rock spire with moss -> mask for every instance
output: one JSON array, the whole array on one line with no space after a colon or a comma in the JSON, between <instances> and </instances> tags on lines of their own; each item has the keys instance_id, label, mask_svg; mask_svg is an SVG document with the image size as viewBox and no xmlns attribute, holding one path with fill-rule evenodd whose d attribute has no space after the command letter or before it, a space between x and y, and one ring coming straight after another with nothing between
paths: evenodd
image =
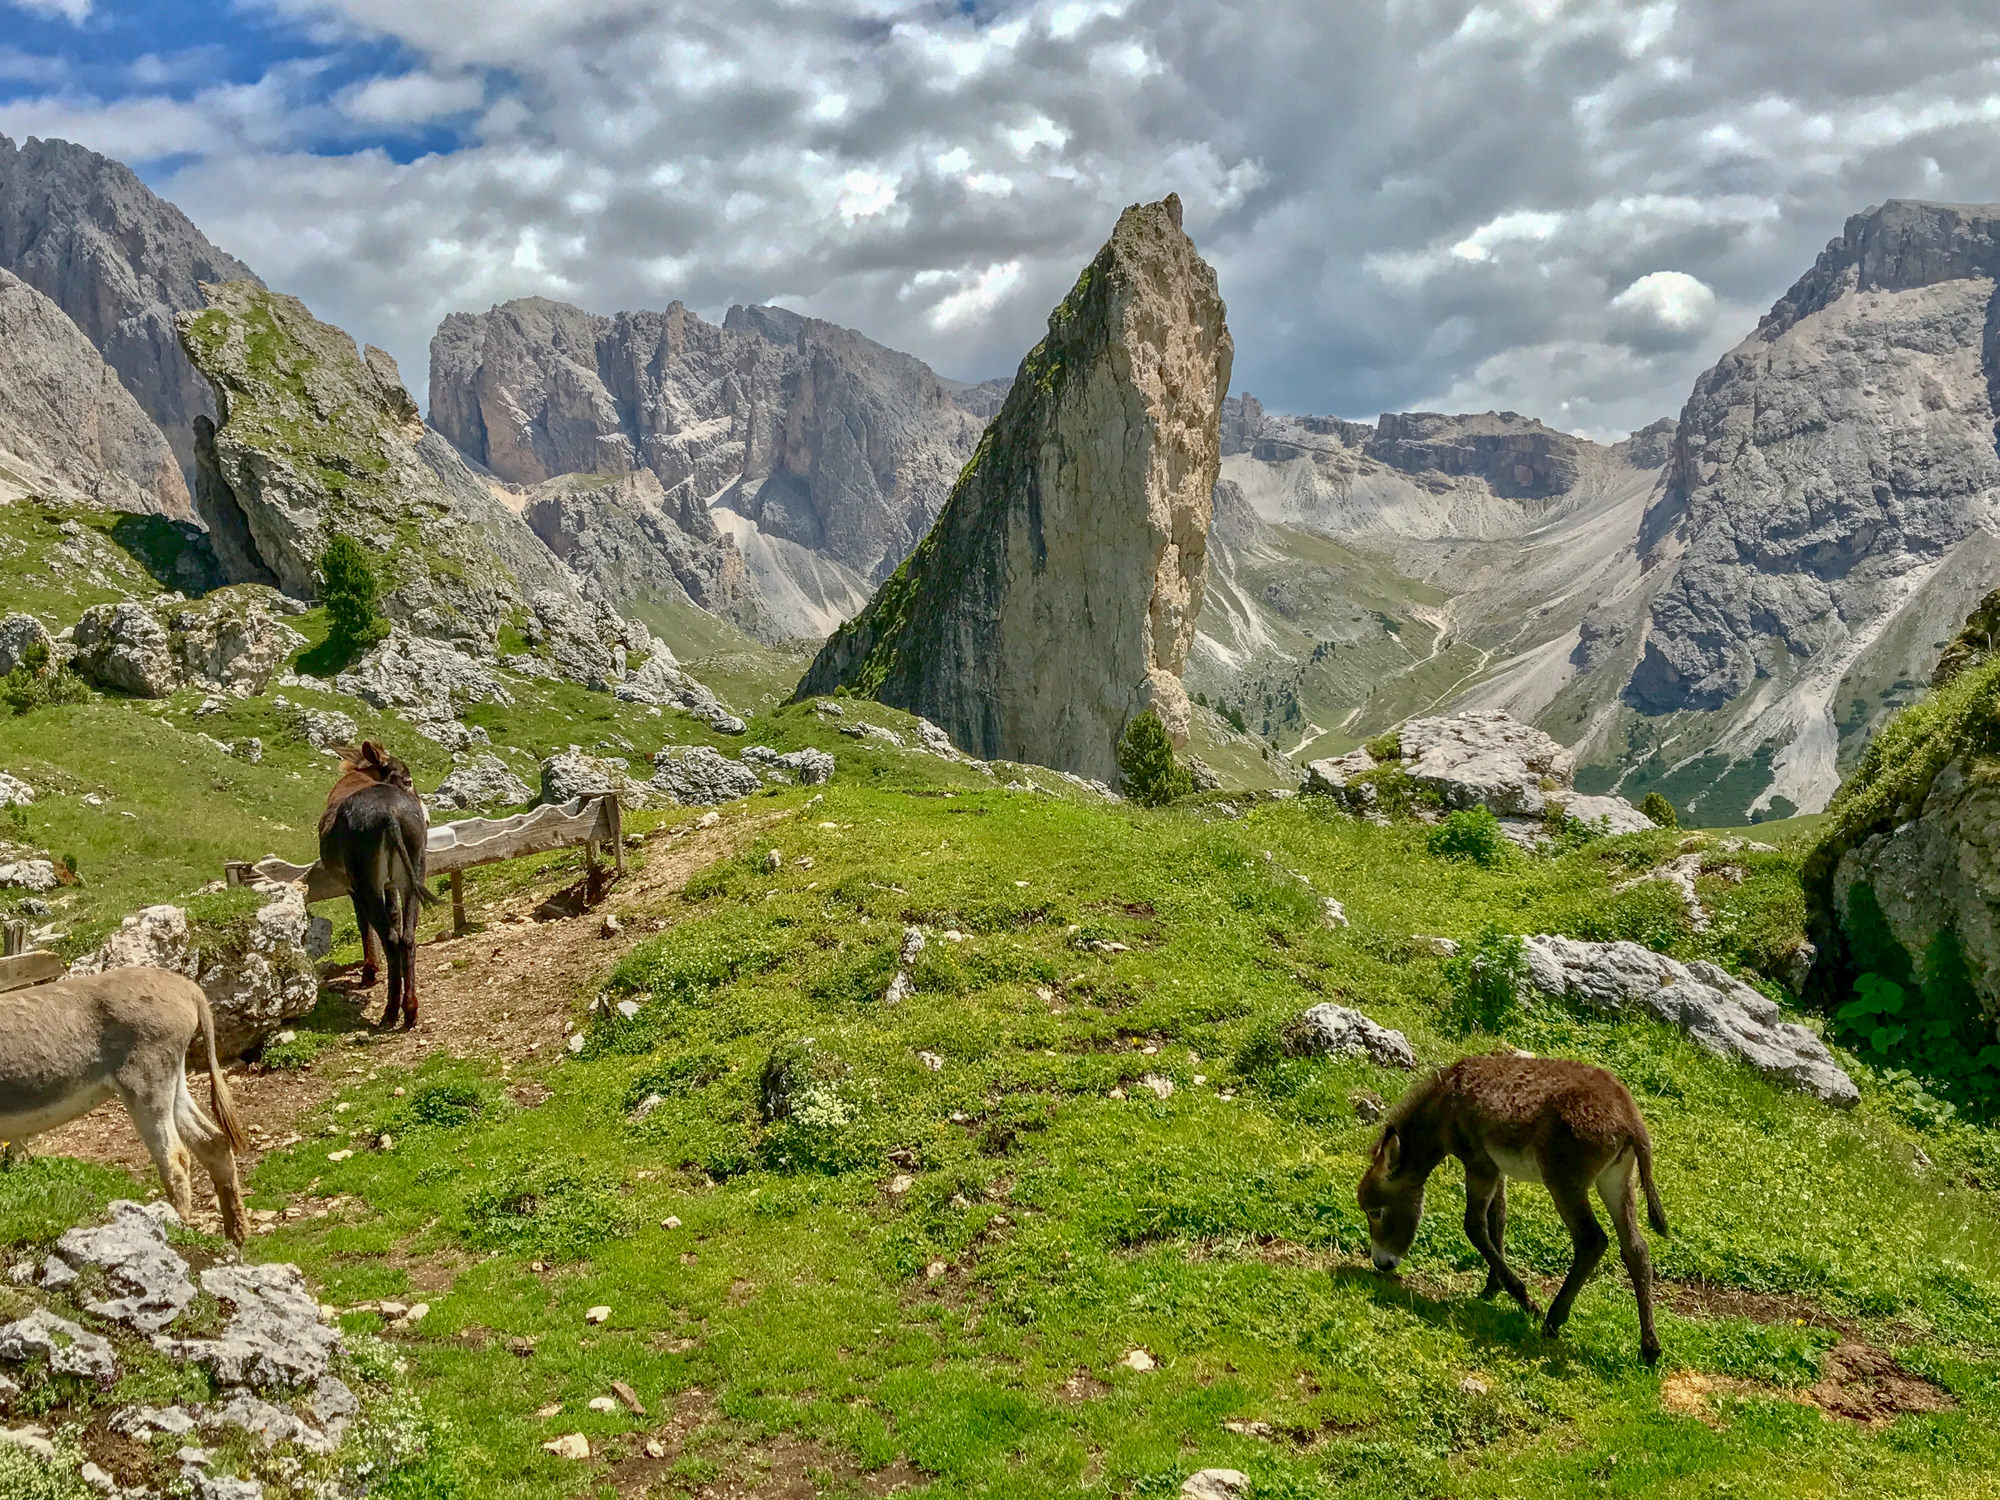
<instances>
[{"instance_id":1,"label":"rock spire with moss","mask_svg":"<svg viewBox=\"0 0 2000 1500\"><path fill-rule=\"evenodd\" d=\"M960 748L977 756L1029 761L1108 781L1116 778L1119 735L1135 714L1154 710L1176 743L1185 743L1189 709L1180 678L1203 597L1207 539L1220 456L1219 418L1234 353L1215 276L1183 232L1178 198L1132 207L1049 321L1047 337L1030 353L930 533L862 612L829 640L799 686L800 696L846 688L936 720Z\"/></svg>"}]
</instances>

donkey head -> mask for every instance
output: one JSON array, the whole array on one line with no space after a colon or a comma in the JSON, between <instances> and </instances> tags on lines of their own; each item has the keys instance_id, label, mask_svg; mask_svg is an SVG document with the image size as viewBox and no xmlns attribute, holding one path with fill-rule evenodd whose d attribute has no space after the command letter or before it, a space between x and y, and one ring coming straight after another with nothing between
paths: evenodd
<instances>
[{"instance_id":1,"label":"donkey head","mask_svg":"<svg viewBox=\"0 0 2000 1500\"><path fill-rule=\"evenodd\" d=\"M413 791L413 779L406 763L371 740L366 740L358 747L342 747L339 752L343 774L358 774L375 781L390 784L406 791Z\"/></svg>"},{"instance_id":2,"label":"donkey head","mask_svg":"<svg viewBox=\"0 0 2000 1500\"><path fill-rule=\"evenodd\" d=\"M1405 1170L1403 1144L1397 1125L1387 1124L1376 1141L1371 1161L1358 1186L1359 1204L1368 1219L1373 1264L1384 1273L1394 1271L1407 1253L1422 1220L1428 1171Z\"/></svg>"}]
</instances>

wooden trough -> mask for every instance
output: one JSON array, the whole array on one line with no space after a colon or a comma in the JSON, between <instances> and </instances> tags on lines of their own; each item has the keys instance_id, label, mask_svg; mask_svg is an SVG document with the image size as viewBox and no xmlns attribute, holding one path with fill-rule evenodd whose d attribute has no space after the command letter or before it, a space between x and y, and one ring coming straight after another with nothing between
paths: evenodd
<instances>
[{"instance_id":1,"label":"wooden trough","mask_svg":"<svg viewBox=\"0 0 2000 1500\"><path fill-rule=\"evenodd\" d=\"M544 805L505 819L472 818L428 828L426 876L448 875L456 933L466 932L462 877L466 869L580 844L586 849L586 900L598 899L604 879L599 851L609 848L613 875L624 873L621 806L615 793L584 794L563 804ZM335 899L348 893L346 881L316 863L302 866L271 856L255 862L231 862L225 865L225 880L233 887L268 881L282 885L304 880L308 904Z\"/></svg>"}]
</instances>

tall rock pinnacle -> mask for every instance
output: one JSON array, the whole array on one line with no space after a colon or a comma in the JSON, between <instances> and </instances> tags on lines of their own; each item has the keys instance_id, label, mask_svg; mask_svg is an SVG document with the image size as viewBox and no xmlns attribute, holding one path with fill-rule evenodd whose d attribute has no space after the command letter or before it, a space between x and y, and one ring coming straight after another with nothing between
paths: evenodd
<instances>
[{"instance_id":1,"label":"tall rock pinnacle","mask_svg":"<svg viewBox=\"0 0 2000 1500\"><path fill-rule=\"evenodd\" d=\"M1116 779L1116 743L1129 718L1151 707L1178 741L1185 738L1189 705L1180 679L1204 593L1207 538L1220 457L1220 411L1234 355L1215 275L1182 231L1179 199L1158 203L1130 207L1049 322L929 534L862 612L830 639L799 685L799 697L844 686L936 720L962 749L985 758L1021 759L1105 780Z\"/></svg>"}]
</instances>

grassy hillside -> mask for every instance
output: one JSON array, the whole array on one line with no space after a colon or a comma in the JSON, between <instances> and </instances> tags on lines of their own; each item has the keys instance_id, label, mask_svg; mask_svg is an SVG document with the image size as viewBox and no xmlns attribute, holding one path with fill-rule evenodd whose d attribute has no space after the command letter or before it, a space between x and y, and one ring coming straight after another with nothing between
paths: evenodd
<instances>
[{"instance_id":1,"label":"grassy hillside","mask_svg":"<svg viewBox=\"0 0 2000 1500\"><path fill-rule=\"evenodd\" d=\"M1501 929L1625 937L1739 966L1783 947L1800 921L1795 853L1731 855L1700 881L1716 920L1698 935L1667 886L1624 882L1679 847L1672 835L1645 835L1487 867L1434 859L1422 827L1357 825L1303 798L1227 813L1197 804L1158 813L1000 787L964 768L839 737L802 707L758 720L757 738L833 748L842 764L829 788L773 790L727 811L728 854L682 881L655 883L693 814L651 817L615 909L631 937L599 942L594 914L519 941L437 949L481 982L580 951L583 977L554 994L582 1041L504 1062L480 1046L395 1066L368 1033L335 1028L299 1086L301 1139L255 1168L252 1208L292 1211L251 1252L301 1262L337 1305L397 1295L430 1304L424 1322L389 1334L457 1454L427 1494L504 1497L731 1494L1172 1495L1195 1468L1242 1468L1260 1496L1996 1496L2000 1481L2000 1134L1908 1123L1901 1095L1860 1069L1864 1104L1842 1115L1706 1056L1668 1028L1537 1007L1487 1035L1455 1027L1451 970L1410 938ZM1427 1064L1504 1044L1611 1065L1630 1084L1653 1129L1673 1238L1655 1240L1666 1355L1657 1373L1639 1364L1631 1293L1615 1270L1599 1274L1555 1345L1512 1307L1484 1303L1449 1167L1403 1278L1374 1275L1353 1191L1372 1133L1352 1102L1364 1090L1393 1100L1410 1075L1286 1052L1286 1024L1320 999L1348 1004L1408 1033ZM45 1160L0 1175L0 1240L32 1243L129 1181ZM1539 1189L1514 1193L1510 1255L1542 1288L1565 1267L1568 1240ZM561 857L495 874L477 890L494 924L574 874ZM909 924L927 934L909 1000L882 1004ZM633 1387L648 1415L588 1408L616 1379ZM554 1458L540 1444L570 1431L590 1438L591 1461ZM1889 1351L1909 1379L1889 1389L1855 1348ZM1351 927L1322 926L1322 896L1343 900Z\"/></svg>"}]
</instances>

